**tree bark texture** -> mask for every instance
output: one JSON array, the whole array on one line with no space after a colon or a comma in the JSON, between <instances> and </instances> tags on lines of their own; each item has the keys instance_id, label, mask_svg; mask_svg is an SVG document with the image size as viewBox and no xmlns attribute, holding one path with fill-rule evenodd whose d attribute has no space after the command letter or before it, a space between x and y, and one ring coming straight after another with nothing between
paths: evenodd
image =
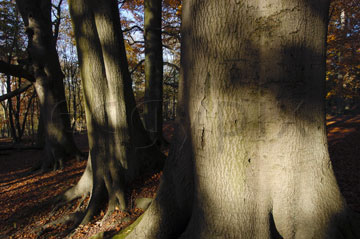
<instances>
[{"instance_id":1,"label":"tree bark texture","mask_svg":"<svg viewBox=\"0 0 360 239\"><path fill-rule=\"evenodd\" d=\"M35 78L34 85L39 98L42 123L44 125L45 141L45 150L47 156L42 165L42 169L46 169L52 167L56 168L61 165L65 157L76 154L78 156L79 152L75 145L70 127L68 112L66 104L63 81L63 74L61 70L55 43L52 31L51 18L51 0L39 0L31 1L18 0L17 5L24 21L28 38L28 51Z\"/></svg>"},{"instance_id":2,"label":"tree bark texture","mask_svg":"<svg viewBox=\"0 0 360 239\"><path fill-rule=\"evenodd\" d=\"M187 144L174 144L173 152L193 152L189 155L171 154L166 162L163 180L156 199L128 238L197 238L201 239L210 238L359 238L360 234L355 224L355 215L348 209L335 180L328 152L325 124L324 101L325 67L325 44L329 1L283 0L256 1L250 0L190 0L184 2L182 21L182 48L179 117L180 129L184 129ZM187 195L175 193L177 189L187 187L193 183L195 190L185 190ZM192 198L192 205L187 207L182 198ZM193 165L193 170L180 172L186 165ZM169 207L169 201L175 206Z\"/></svg>"},{"instance_id":3,"label":"tree bark texture","mask_svg":"<svg viewBox=\"0 0 360 239\"><path fill-rule=\"evenodd\" d=\"M146 129L149 133L153 141L163 141L162 132L162 128L163 118L162 114L163 92L163 69L162 32L161 28L162 16L162 0L144 0L144 29L145 51L145 86L144 109L144 120Z\"/></svg>"},{"instance_id":4,"label":"tree bark texture","mask_svg":"<svg viewBox=\"0 0 360 239\"><path fill-rule=\"evenodd\" d=\"M103 206L102 202L108 194L108 213L118 207L125 210L126 204L124 195L125 189L125 184L139 174L139 170L164 159L161 153L152 145L146 134L137 111L131 85L131 80L128 67L117 5L116 1L69 0L69 6L74 28L85 100L85 107L90 151L88 165L79 183L64 195L69 198L77 197L91 189L91 198L84 218L81 223L85 223L89 221L101 206Z\"/></svg>"}]
</instances>

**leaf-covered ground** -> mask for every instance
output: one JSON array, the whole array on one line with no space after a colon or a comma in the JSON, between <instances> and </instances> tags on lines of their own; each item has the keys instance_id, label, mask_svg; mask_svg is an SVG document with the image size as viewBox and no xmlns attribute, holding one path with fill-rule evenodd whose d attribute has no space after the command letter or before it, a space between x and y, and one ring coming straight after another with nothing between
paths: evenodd
<instances>
[{"instance_id":1,"label":"leaf-covered ground","mask_svg":"<svg viewBox=\"0 0 360 239\"><path fill-rule=\"evenodd\" d=\"M86 164L86 160L78 162L74 160L69 161L62 170L45 173L29 173L32 166L43 157L41 151L35 150L5 150L0 148L0 238L37 238L39 228L45 224L60 218L72 212L78 205L77 201L63 207L56 211L52 211L54 198L76 183L84 169ZM360 115L356 116L328 117L328 129L329 149L335 173L342 192L351 208L360 212L360 155ZM126 214L116 211L106 220L99 224L102 214L91 223L77 229L71 238L88 238L100 232L105 231L105 238L110 236L119 231L142 214L142 210L134 208ZM133 207L135 199L139 197L154 197L161 173L151 175L145 175L133 182L127 194L129 206ZM68 225L54 225L46 230L40 238L64 238ZM87 152L87 144L86 135L76 135L76 140L82 151ZM169 139L174 131L172 125L166 125L164 129L166 138ZM117 223L126 216L132 219L124 223ZM2 145L6 144L6 140L3 140Z\"/></svg>"}]
</instances>

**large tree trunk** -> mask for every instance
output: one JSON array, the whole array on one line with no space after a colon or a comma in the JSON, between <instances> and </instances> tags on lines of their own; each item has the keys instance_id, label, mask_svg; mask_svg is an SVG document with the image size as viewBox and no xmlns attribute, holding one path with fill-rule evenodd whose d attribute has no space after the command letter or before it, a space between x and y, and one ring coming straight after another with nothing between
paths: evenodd
<instances>
[{"instance_id":1,"label":"large tree trunk","mask_svg":"<svg viewBox=\"0 0 360 239\"><path fill-rule=\"evenodd\" d=\"M144 0L144 29L145 51L145 86L144 109L144 120L146 129L149 133L151 138L154 142L161 143L163 140L162 131L163 115L162 117L163 89L163 71L162 32L161 28L162 16L162 0Z\"/></svg>"},{"instance_id":2,"label":"large tree trunk","mask_svg":"<svg viewBox=\"0 0 360 239\"><path fill-rule=\"evenodd\" d=\"M185 130L188 144L174 144L173 152L193 152L194 176L194 190L192 207L186 207L181 194L176 194L177 189L191 184L190 172L183 172L183 177L177 174L184 165L191 165L192 159L189 155L181 156L175 153L169 156L157 198L128 238L193 238L336 238L360 238L358 228L351 223L352 216L340 194L329 159L325 126L324 101L326 19L328 14L328 0L321 0L314 2L302 0L283 1L279 0L264 1L242 0L227 1L209 0L190 0L184 2L182 33L182 73L180 95L181 104L178 114L181 124ZM173 206L169 207L169 196ZM189 221L186 215L191 215Z\"/></svg>"},{"instance_id":3,"label":"large tree trunk","mask_svg":"<svg viewBox=\"0 0 360 239\"><path fill-rule=\"evenodd\" d=\"M46 159L42 163L42 169L55 168L61 165L64 158L70 155L74 155L79 156L80 153L75 145L70 127L68 112L66 104L63 81L63 74L60 67L55 42L52 31L51 18L51 0L41 0L31 1L17 0L17 5L24 21L26 28L26 32L28 36L28 50L31 60L31 64L34 71L35 80L34 85L39 98L42 123L44 126Z\"/></svg>"},{"instance_id":4,"label":"large tree trunk","mask_svg":"<svg viewBox=\"0 0 360 239\"><path fill-rule=\"evenodd\" d=\"M144 167L154 168L156 163L163 160L163 156L147 137L135 105L135 100L133 95L120 22L119 14L116 1L101 1L85 0L70 0L69 4L76 40L85 100L85 108L87 123L90 153L86 170L77 185L64 194L66 201L78 197L91 191L91 198L87 210L78 223L87 223L97 213L98 209L104 205L102 200L108 200L108 213L112 212L117 206L124 210L126 206L124 194L126 183L134 179Z\"/></svg>"}]
</instances>

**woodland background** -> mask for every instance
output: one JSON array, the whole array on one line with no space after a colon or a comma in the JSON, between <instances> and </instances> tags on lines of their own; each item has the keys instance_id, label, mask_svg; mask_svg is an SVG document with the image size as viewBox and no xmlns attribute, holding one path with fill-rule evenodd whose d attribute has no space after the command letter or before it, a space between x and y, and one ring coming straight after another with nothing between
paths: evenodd
<instances>
[{"instance_id":1,"label":"woodland background","mask_svg":"<svg viewBox=\"0 0 360 239\"><path fill-rule=\"evenodd\" d=\"M360 96L359 92L360 86L360 22L359 2L353 0L333 0L329 11L330 18L328 30L328 38L326 90L327 113L331 115L340 114L357 113L359 109ZM58 32L57 47L62 70L65 75L64 82L67 104L70 116L72 129L76 132L82 132L86 130L85 115L81 87L82 89L74 38L66 1L53 1L53 29ZM180 48L181 0L165 0L163 7L163 52L164 57L163 116L165 121L174 119L176 114L177 90L179 74ZM39 125L39 105L34 89L30 88L25 92L11 99L1 101L0 116L0 138L11 137L14 142L19 142L23 139L34 145L41 135L41 125ZM126 47L130 70L132 74L134 91L139 108L141 108L145 87L144 78L143 2L140 0L135 1L124 1L119 3L126 42ZM1 61L14 64L26 58L27 39L21 18L17 12L15 2L3 0L0 3L0 49ZM1 74L1 93L4 95L17 89L24 80L10 75Z\"/></svg>"}]
</instances>

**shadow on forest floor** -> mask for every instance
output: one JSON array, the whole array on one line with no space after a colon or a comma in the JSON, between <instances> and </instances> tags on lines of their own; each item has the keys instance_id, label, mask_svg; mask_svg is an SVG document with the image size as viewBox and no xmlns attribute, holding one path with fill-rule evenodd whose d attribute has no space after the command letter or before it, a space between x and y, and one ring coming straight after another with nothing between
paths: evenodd
<instances>
[{"instance_id":1,"label":"shadow on forest floor","mask_svg":"<svg viewBox=\"0 0 360 239\"><path fill-rule=\"evenodd\" d=\"M48 222L67 214L76 207L76 203L70 208L61 208L54 217L49 216L53 206L52 200L70 186L77 182L86 165L86 160L79 162L73 160L67 163L65 169L42 174L38 173L34 174L28 173L32 165L42 157L42 152L35 150L27 150L21 151L9 150L0 152L0 238L36 238L34 228L39 227ZM336 177L341 190L351 208L360 212L360 157L360 115L355 116L327 117L329 149ZM120 230L127 224L113 224L124 216L116 212L109 218L108 222L101 225L95 223L86 225L78 229L72 238L88 238L100 231L107 231L110 235ZM137 196L154 197L159 182L160 174L145 176L135 181L127 194L130 204ZM62 238L62 234L66 227L55 227L41 238ZM86 135L77 135L76 140L83 152L87 150L87 140ZM173 132L173 124L164 125L165 137L169 142ZM135 210L130 214L133 221L143 211Z\"/></svg>"},{"instance_id":2,"label":"shadow on forest floor","mask_svg":"<svg viewBox=\"0 0 360 239\"><path fill-rule=\"evenodd\" d=\"M332 163L337 181L341 191L350 207L360 213L360 146L359 148L360 140L360 115L355 116L327 117L327 126L329 150Z\"/></svg>"},{"instance_id":3,"label":"shadow on forest floor","mask_svg":"<svg viewBox=\"0 0 360 239\"><path fill-rule=\"evenodd\" d=\"M37 238L36 229L46 224L72 212L77 206L77 202L62 207L52 215L53 204L54 198L62 193L71 186L76 184L85 168L86 164L86 159L79 162L73 159L65 163L64 169L60 170L43 173L33 173L30 171L32 166L42 159L44 153L40 150L0 150L0 239L4 238ZM153 175L145 175L133 182L128 193L129 203L133 203L137 196L146 197L154 197L158 186L161 173ZM72 238L88 238L90 234L94 234L104 229L116 233L122 228L117 225L111 224L111 228L106 228L106 223L101 226L89 224L79 228ZM48 232L44 234L41 238L52 238L56 239L64 237L64 233L69 225L51 228ZM87 134L81 135L75 135L75 140L81 151L88 152ZM131 213L130 218L134 221L143 211L134 209ZM125 216L123 214L115 212L109 220L113 221ZM6 145L10 145L9 140L1 140L0 147L2 142ZM167 132L172 136L172 127Z\"/></svg>"}]
</instances>

